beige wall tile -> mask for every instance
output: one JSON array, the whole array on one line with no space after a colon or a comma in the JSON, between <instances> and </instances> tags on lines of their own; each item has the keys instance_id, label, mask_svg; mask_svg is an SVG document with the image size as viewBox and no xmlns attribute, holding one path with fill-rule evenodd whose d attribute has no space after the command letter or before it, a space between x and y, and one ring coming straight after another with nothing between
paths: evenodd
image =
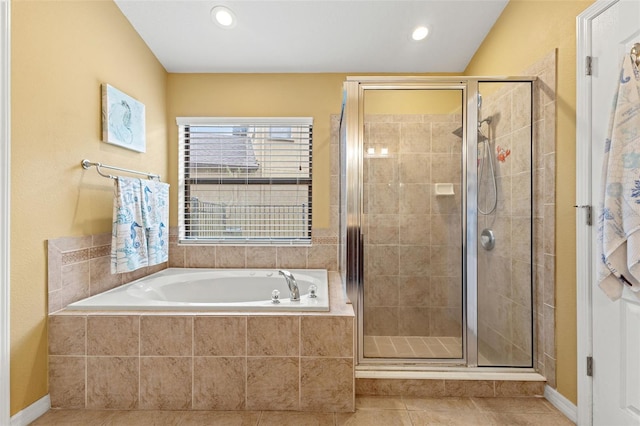
<instances>
[{"instance_id":1,"label":"beige wall tile","mask_svg":"<svg viewBox=\"0 0 640 426\"><path fill-rule=\"evenodd\" d=\"M122 285L122 274L110 274L110 256L103 256L90 260L90 290L89 288L90 295L98 294L116 287Z\"/></svg>"},{"instance_id":2,"label":"beige wall tile","mask_svg":"<svg viewBox=\"0 0 640 426\"><path fill-rule=\"evenodd\" d=\"M174 410L184 410L192 408L192 357L140 357L140 400L139 405L141 409Z\"/></svg>"},{"instance_id":3,"label":"beige wall tile","mask_svg":"<svg viewBox=\"0 0 640 426\"><path fill-rule=\"evenodd\" d=\"M384 161L393 161L399 165L399 178L400 182L405 184L412 183L424 184L431 183L431 154L427 153L408 153L406 154L400 154L398 159L393 158Z\"/></svg>"},{"instance_id":4,"label":"beige wall tile","mask_svg":"<svg viewBox=\"0 0 640 426\"><path fill-rule=\"evenodd\" d=\"M496 397L510 397L533 396L543 396L544 392L545 382L541 381L495 381L495 389Z\"/></svg>"},{"instance_id":5,"label":"beige wall tile","mask_svg":"<svg viewBox=\"0 0 640 426\"><path fill-rule=\"evenodd\" d=\"M90 276L90 264L88 260L77 263L63 265L61 269L62 273L62 294L64 307L65 306L75 301L88 297L90 294L89 288Z\"/></svg>"},{"instance_id":6,"label":"beige wall tile","mask_svg":"<svg viewBox=\"0 0 640 426\"><path fill-rule=\"evenodd\" d=\"M94 409L138 409L139 373L138 357L87 357L87 408Z\"/></svg>"},{"instance_id":7,"label":"beige wall tile","mask_svg":"<svg viewBox=\"0 0 640 426\"><path fill-rule=\"evenodd\" d=\"M401 139L399 136L399 142L400 152L405 153L427 153L431 151L431 123L401 123ZM394 116L395 119L398 116Z\"/></svg>"},{"instance_id":8,"label":"beige wall tile","mask_svg":"<svg viewBox=\"0 0 640 426\"><path fill-rule=\"evenodd\" d=\"M430 246L407 245L398 247L399 267L399 274L403 275L416 276L414 275L422 276L430 274L431 256L432 251Z\"/></svg>"},{"instance_id":9,"label":"beige wall tile","mask_svg":"<svg viewBox=\"0 0 640 426\"><path fill-rule=\"evenodd\" d=\"M337 245L314 245L308 248L307 267L311 269L325 269L331 271L337 271Z\"/></svg>"},{"instance_id":10,"label":"beige wall tile","mask_svg":"<svg viewBox=\"0 0 640 426\"><path fill-rule=\"evenodd\" d=\"M399 302L399 276L383 276L367 276L367 285L364 289L365 305L369 307L380 306L398 306Z\"/></svg>"},{"instance_id":11,"label":"beige wall tile","mask_svg":"<svg viewBox=\"0 0 640 426\"><path fill-rule=\"evenodd\" d=\"M252 268L276 268L276 257L277 249L274 247L250 247L252 246L246 248L247 267Z\"/></svg>"},{"instance_id":12,"label":"beige wall tile","mask_svg":"<svg viewBox=\"0 0 640 426\"><path fill-rule=\"evenodd\" d=\"M139 355L139 316L89 316L87 319L87 355L122 356L135 356Z\"/></svg>"},{"instance_id":13,"label":"beige wall tile","mask_svg":"<svg viewBox=\"0 0 640 426\"><path fill-rule=\"evenodd\" d=\"M300 409L308 411L334 411L341 412L354 410L354 368L353 359L341 358L300 358Z\"/></svg>"},{"instance_id":14,"label":"beige wall tile","mask_svg":"<svg viewBox=\"0 0 640 426\"><path fill-rule=\"evenodd\" d=\"M55 239L48 240L50 245L62 252L72 251L91 247L92 243L92 236L82 236L80 237L63 237Z\"/></svg>"},{"instance_id":15,"label":"beige wall tile","mask_svg":"<svg viewBox=\"0 0 640 426\"><path fill-rule=\"evenodd\" d=\"M375 214L371 215L368 215L367 219L368 225L367 229L368 231L365 235L369 244L397 244L399 241L399 228L400 224L398 215L392 214L388 214L382 215Z\"/></svg>"},{"instance_id":16,"label":"beige wall tile","mask_svg":"<svg viewBox=\"0 0 640 426\"><path fill-rule=\"evenodd\" d=\"M432 302L430 296L431 282L431 278L427 276L400 276L398 279L398 305L406 307L417 306L428 306Z\"/></svg>"},{"instance_id":17,"label":"beige wall tile","mask_svg":"<svg viewBox=\"0 0 640 426\"><path fill-rule=\"evenodd\" d=\"M354 327L354 317L348 317L308 316L302 316L300 322L301 336L300 334L301 348L301 356L345 357L353 357Z\"/></svg>"},{"instance_id":18,"label":"beige wall tile","mask_svg":"<svg viewBox=\"0 0 640 426\"><path fill-rule=\"evenodd\" d=\"M245 410L246 366L246 361L244 357L194 357L193 409L200 410Z\"/></svg>"},{"instance_id":19,"label":"beige wall tile","mask_svg":"<svg viewBox=\"0 0 640 426\"><path fill-rule=\"evenodd\" d=\"M289 357L248 357L247 362L247 409L252 410L299 410L299 358Z\"/></svg>"},{"instance_id":20,"label":"beige wall tile","mask_svg":"<svg viewBox=\"0 0 640 426\"><path fill-rule=\"evenodd\" d=\"M246 267L246 247L238 246L217 246L215 267L220 268L242 268Z\"/></svg>"},{"instance_id":21,"label":"beige wall tile","mask_svg":"<svg viewBox=\"0 0 640 426\"><path fill-rule=\"evenodd\" d=\"M185 246L185 267L198 268L212 268L216 266L216 256L218 247L214 246Z\"/></svg>"},{"instance_id":22,"label":"beige wall tile","mask_svg":"<svg viewBox=\"0 0 640 426\"><path fill-rule=\"evenodd\" d=\"M430 215L423 213L429 210L417 208L410 211L405 211L400 217L400 244L405 245L430 245L431 241L431 227L430 223L431 219ZM420 191L413 188L404 188L408 191L413 191L409 198L429 199L419 195ZM423 214L412 214L421 212Z\"/></svg>"},{"instance_id":23,"label":"beige wall tile","mask_svg":"<svg viewBox=\"0 0 640 426\"><path fill-rule=\"evenodd\" d=\"M430 317L430 308L425 307L407 306L399 308L398 329L398 334L402 336L431 336Z\"/></svg>"},{"instance_id":24,"label":"beige wall tile","mask_svg":"<svg viewBox=\"0 0 640 426\"><path fill-rule=\"evenodd\" d=\"M372 307L364 311L364 331L366 335L393 336L398 334L398 322L399 318L397 305L392 307Z\"/></svg>"},{"instance_id":25,"label":"beige wall tile","mask_svg":"<svg viewBox=\"0 0 640 426\"><path fill-rule=\"evenodd\" d=\"M140 318L140 355L145 356L188 356L192 355L193 340L193 317L143 315Z\"/></svg>"},{"instance_id":26,"label":"beige wall tile","mask_svg":"<svg viewBox=\"0 0 640 426\"><path fill-rule=\"evenodd\" d=\"M399 247L391 245L370 245L365 253L365 276L392 275L398 275L399 271Z\"/></svg>"},{"instance_id":27,"label":"beige wall tile","mask_svg":"<svg viewBox=\"0 0 640 426\"><path fill-rule=\"evenodd\" d=\"M49 356L49 392L52 408L85 408L85 386L86 364L86 358L82 356Z\"/></svg>"},{"instance_id":28,"label":"beige wall tile","mask_svg":"<svg viewBox=\"0 0 640 426\"><path fill-rule=\"evenodd\" d=\"M86 355L86 317L78 315L71 316L53 315L48 317L48 333L49 355Z\"/></svg>"},{"instance_id":29,"label":"beige wall tile","mask_svg":"<svg viewBox=\"0 0 640 426\"><path fill-rule=\"evenodd\" d=\"M307 267L307 259L308 247L277 247L277 256L276 267L281 268L288 268L295 269L293 268L303 269Z\"/></svg>"},{"instance_id":30,"label":"beige wall tile","mask_svg":"<svg viewBox=\"0 0 640 426\"><path fill-rule=\"evenodd\" d=\"M484 381L480 380L476 381L458 380L445 380L445 392L446 396L467 397L495 397L494 381Z\"/></svg>"},{"instance_id":31,"label":"beige wall tile","mask_svg":"<svg viewBox=\"0 0 640 426\"><path fill-rule=\"evenodd\" d=\"M216 317L197 316L194 320L194 356L241 356L246 355L246 317Z\"/></svg>"},{"instance_id":32,"label":"beige wall tile","mask_svg":"<svg viewBox=\"0 0 640 426\"><path fill-rule=\"evenodd\" d=\"M284 316L280 317L247 317L247 355L252 356L299 356L299 317L295 316Z\"/></svg>"},{"instance_id":33,"label":"beige wall tile","mask_svg":"<svg viewBox=\"0 0 640 426\"><path fill-rule=\"evenodd\" d=\"M49 294L53 291L61 289L62 285L62 276L61 272L62 264L62 253L59 248L57 248L53 240L48 240L47 249L48 290Z\"/></svg>"}]
</instances>

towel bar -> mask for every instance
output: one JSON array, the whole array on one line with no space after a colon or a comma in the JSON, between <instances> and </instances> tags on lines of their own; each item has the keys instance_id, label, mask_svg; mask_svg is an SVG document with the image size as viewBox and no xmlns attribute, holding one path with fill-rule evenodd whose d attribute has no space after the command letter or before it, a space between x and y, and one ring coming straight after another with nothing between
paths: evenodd
<instances>
[{"instance_id":1,"label":"towel bar","mask_svg":"<svg viewBox=\"0 0 640 426\"><path fill-rule=\"evenodd\" d=\"M90 167L95 166L98 173L100 175L107 178L116 179L117 176L106 174L102 172L101 168L104 168L121 171L129 173L138 174L146 176L150 179L160 179L160 175L128 169L107 165L97 162L91 162L87 159L81 160L81 166L85 169L89 169Z\"/></svg>"}]
</instances>

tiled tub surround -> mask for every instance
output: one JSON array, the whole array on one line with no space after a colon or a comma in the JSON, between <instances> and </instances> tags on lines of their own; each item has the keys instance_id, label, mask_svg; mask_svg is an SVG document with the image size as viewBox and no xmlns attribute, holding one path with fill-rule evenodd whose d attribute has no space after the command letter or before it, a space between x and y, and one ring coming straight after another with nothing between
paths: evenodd
<instances>
[{"instance_id":1,"label":"tiled tub surround","mask_svg":"<svg viewBox=\"0 0 640 426\"><path fill-rule=\"evenodd\" d=\"M351 306L344 301L338 273L332 271L329 275L330 283L331 310L326 313L238 313L230 312L208 313L188 312L96 312L64 310L49 316L49 383L52 408L104 409L209 410L284 410L349 412L354 410L354 314Z\"/></svg>"},{"instance_id":2,"label":"tiled tub surround","mask_svg":"<svg viewBox=\"0 0 640 426\"><path fill-rule=\"evenodd\" d=\"M144 268L128 273L111 275L110 268L111 233L77 237L65 237L47 240L48 284L48 312L52 313L64 308L71 303L103 292L166 268L166 263Z\"/></svg>"}]
</instances>

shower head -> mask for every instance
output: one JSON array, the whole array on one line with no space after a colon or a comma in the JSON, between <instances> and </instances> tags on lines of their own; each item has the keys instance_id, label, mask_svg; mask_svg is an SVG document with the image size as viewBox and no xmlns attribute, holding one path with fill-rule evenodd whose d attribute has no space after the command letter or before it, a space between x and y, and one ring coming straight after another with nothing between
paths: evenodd
<instances>
[{"instance_id":1,"label":"shower head","mask_svg":"<svg viewBox=\"0 0 640 426\"><path fill-rule=\"evenodd\" d=\"M489 116L479 122L478 125L479 128L483 123L491 124L492 122L492 116Z\"/></svg>"},{"instance_id":2,"label":"shower head","mask_svg":"<svg viewBox=\"0 0 640 426\"><path fill-rule=\"evenodd\" d=\"M480 129L478 129L478 143L483 142L488 140L488 139L485 135L480 132ZM462 138L463 134L463 128L461 127L451 132L455 135L461 138ZM490 122L490 118L489 121L487 122Z\"/></svg>"}]
</instances>

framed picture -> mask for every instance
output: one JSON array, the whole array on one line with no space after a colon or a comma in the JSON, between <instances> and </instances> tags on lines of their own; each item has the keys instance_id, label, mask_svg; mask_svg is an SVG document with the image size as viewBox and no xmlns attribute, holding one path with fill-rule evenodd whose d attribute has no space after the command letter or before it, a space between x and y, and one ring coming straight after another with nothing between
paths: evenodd
<instances>
[{"instance_id":1,"label":"framed picture","mask_svg":"<svg viewBox=\"0 0 640 426\"><path fill-rule=\"evenodd\" d=\"M103 141L112 144L139 152L145 152L146 148L145 125L145 106L135 99L122 92L110 85L106 83L102 85L102 135Z\"/></svg>"}]
</instances>

